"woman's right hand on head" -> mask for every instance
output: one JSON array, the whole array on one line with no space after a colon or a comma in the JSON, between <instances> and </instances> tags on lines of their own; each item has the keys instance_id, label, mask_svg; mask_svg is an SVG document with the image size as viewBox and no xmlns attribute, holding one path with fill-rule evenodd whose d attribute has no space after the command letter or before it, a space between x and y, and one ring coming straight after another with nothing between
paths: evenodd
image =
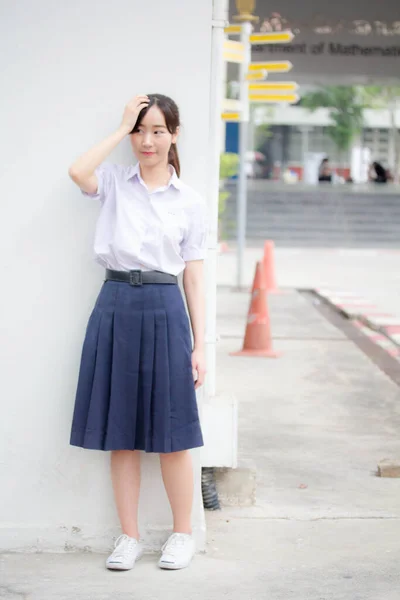
<instances>
[{"instance_id":1,"label":"woman's right hand on head","mask_svg":"<svg viewBox=\"0 0 400 600\"><path fill-rule=\"evenodd\" d=\"M148 106L150 101L147 95L138 95L129 101L125 108L122 120L121 127L127 130L127 134L132 131L136 124L138 116L142 109Z\"/></svg>"}]
</instances>

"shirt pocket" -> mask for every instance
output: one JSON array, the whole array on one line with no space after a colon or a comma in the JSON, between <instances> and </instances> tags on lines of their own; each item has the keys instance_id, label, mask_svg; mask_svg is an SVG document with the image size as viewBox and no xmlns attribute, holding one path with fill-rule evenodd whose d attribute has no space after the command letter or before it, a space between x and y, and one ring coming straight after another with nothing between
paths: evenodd
<instances>
[{"instance_id":1,"label":"shirt pocket","mask_svg":"<svg viewBox=\"0 0 400 600\"><path fill-rule=\"evenodd\" d=\"M162 217L162 228L166 237L170 238L170 239L179 244L182 240L185 234L187 226L187 218L185 212L181 209L176 209L172 210L166 210Z\"/></svg>"}]
</instances>

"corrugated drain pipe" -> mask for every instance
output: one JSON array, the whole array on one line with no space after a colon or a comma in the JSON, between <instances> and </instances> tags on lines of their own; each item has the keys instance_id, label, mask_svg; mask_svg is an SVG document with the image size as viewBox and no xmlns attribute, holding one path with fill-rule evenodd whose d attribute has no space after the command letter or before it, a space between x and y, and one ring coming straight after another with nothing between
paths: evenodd
<instances>
[{"instance_id":1,"label":"corrugated drain pipe","mask_svg":"<svg viewBox=\"0 0 400 600\"><path fill-rule=\"evenodd\" d=\"M211 467L203 467L202 470L202 481L201 479L202 489L203 505L205 509L210 510L218 510L222 507L220 507L216 483L215 468Z\"/></svg>"}]
</instances>

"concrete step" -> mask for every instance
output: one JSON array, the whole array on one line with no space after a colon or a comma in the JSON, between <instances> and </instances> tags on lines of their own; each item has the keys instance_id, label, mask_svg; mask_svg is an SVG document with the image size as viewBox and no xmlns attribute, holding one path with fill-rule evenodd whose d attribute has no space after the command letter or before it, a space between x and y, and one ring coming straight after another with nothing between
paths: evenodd
<instances>
[{"instance_id":1,"label":"concrete step","mask_svg":"<svg viewBox=\"0 0 400 600\"><path fill-rule=\"evenodd\" d=\"M254 506L256 503L256 490L257 482L256 469L254 464L245 464L241 460L241 465L237 468L233 469L225 468L219 468L215 470L218 496L221 506Z\"/></svg>"},{"instance_id":2,"label":"concrete step","mask_svg":"<svg viewBox=\"0 0 400 600\"><path fill-rule=\"evenodd\" d=\"M372 192L368 194L340 193L336 191L323 190L305 191L285 188L281 191L273 190L269 192L267 183L263 192L261 183L259 183L249 190L247 206L247 238L257 240L271 238L288 245L303 245L310 246L327 244L331 247L347 245L371 245L392 247L400 245L400 197L394 194L380 195ZM228 200L223 221L227 239L233 239L236 234L236 188L231 188L231 196Z\"/></svg>"},{"instance_id":3,"label":"concrete step","mask_svg":"<svg viewBox=\"0 0 400 600\"><path fill-rule=\"evenodd\" d=\"M354 235L353 233L339 232L333 232L330 234L327 232L316 232L310 231L306 232L286 231L281 231L266 227L262 228L251 230L247 229L246 233L248 238L265 238L268 233L274 238L286 238L294 240L303 240L308 241L313 239L328 240L339 242L345 240L362 241L366 243L371 243L371 234L359 235ZM374 245L385 242L400 245L398 236L373 235L373 239ZM236 229L234 228L229 230L230 239L236 235Z\"/></svg>"},{"instance_id":4,"label":"concrete step","mask_svg":"<svg viewBox=\"0 0 400 600\"><path fill-rule=\"evenodd\" d=\"M315 229L321 231L330 231L339 229L341 232L344 228L350 231L359 232L365 232L382 233L383 235L400 234L400 222L382 223L373 224L342 220L341 219L325 221L320 222L316 221L284 219L275 217L260 219L252 218L247 220L247 228L257 228L266 226L284 231L291 229L298 230L308 230Z\"/></svg>"},{"instance_id":5,"label":"concrete step","mask_svg":"<svg viewBox=\"0 0 400 600\"><path fill-rule=\"evenodd\" d=\"M319 207L305 207L301 205L297 207L288 207L284 206L280 207L274 207L270 205L265 205L258 207L250 204L246 206L249 215L279 215L286 214L288 217L293 216L306 215L311 218L317 218L335 215L342 215L348 218L355 219L372 220L379 219L385 222L388 218L393 219L400 220L400 210L382 211L372 211L365 207L355 211L350 211L342 210L340 206L330 210ZM233 205L227 205L227 212L236 216L236 207Z\"/></svg>"}]
</instances>

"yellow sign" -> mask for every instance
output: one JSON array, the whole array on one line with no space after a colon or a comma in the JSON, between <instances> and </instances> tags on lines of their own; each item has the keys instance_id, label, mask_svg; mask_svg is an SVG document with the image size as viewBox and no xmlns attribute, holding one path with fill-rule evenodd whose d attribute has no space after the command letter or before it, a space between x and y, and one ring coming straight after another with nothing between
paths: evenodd
<instances>
[{"instance_id":1,"label":"yellow sign","mask_svg":"<svg viewBox=\"0 0 400 600\"><path fill-rule=\"evenodd\" d=\"M244 61L244 45L240 42L229 40L224 40L223 52L223 56L224 60L228 62L241 63Z\"/></svg>"},{"instance_id":2,"label":"yellow sign","mask_svg":"<svg viewBox=\"0 0 400 600\"><path fill-rule=\"evenodd\" d=\"M249 67L249 71L252 72L256 71L263 70L270 72L289 72L293 66L291 62L287 61L281 61L279 62L256 62L250 63Z\"/></svg>"},{"instance_id":3,"label":"yellow sign","mask_svg":"<svg viewBox=\"0 0 400 600\"><path fill-rule=\"evenodd\" d=\"M250 34L250 43L259 45L262 44L287 43L291 42L294 38L294 34L290 31L283 32L259 33Z\"/></svg>"},{"instance_id":4,"label":"yellow sign","mask_svg":"<svg viewBox=\"0 0 400 600\"><path fill-rule=\"evenodd\" d=\"M249 102L276 103L285 103L294 104L298 102L299 98L298 94L249 94Z\"/></svg>"},{"instance_id":5,"label":"yellow sign","mask_svg":"<svg viewBox=\"0 0 400 600\"><path fill-rule=\"evenodd\" d=\"M225 112L221 114L221 118L225 121L230 121L235 122L240 121L240 113L236 112L237 113L231 112Z\"/></svg>"},{"instance_id":6,"label":"yellow sign","mask_svg":"<svg viewBox=\"0 0 400 600\"><path fill-rule=\"evenodd\" d=\"M228 35L240 35L241 31L241 25L230 25L224 28L224 32Z\"/></svg>"},{"instance_id":7,"label":"yellow sign","mask_svg":"<svg viewBox=\"0 0 400 600\"><path fill-rule=\"evenodd\" d=\"M279 82L273 81L275 82L261 83L253 83L249 85L249 91L263 91L265 92L270 91L279 91L292 92L296 91L299 87L297 83L293 82Z\"/></svg>"},{"instance_id":8,"label":"yellow sign","mask_svg":"<svg viewBox=\"0 0 400 600\"><path fill-rule=\"evenodd\" d=\"M249 73L248 73L246 77L247 81L263 81L268 75L266 71L264 70L260 70Z\"/></svg>"},{"instance_id":9,"label":"yellow sign","mask_svg":"<svg viewBox=\"0 0 400 600\"><path fill-rule=\"evenodd\" d=\"M240 15L235 15L233 18L234 20L243 22L248 21L253 22L258 22L259 18L253 14L255 8L256 0L236 0L236 7Z\"/></svg>"}]
</instances>

